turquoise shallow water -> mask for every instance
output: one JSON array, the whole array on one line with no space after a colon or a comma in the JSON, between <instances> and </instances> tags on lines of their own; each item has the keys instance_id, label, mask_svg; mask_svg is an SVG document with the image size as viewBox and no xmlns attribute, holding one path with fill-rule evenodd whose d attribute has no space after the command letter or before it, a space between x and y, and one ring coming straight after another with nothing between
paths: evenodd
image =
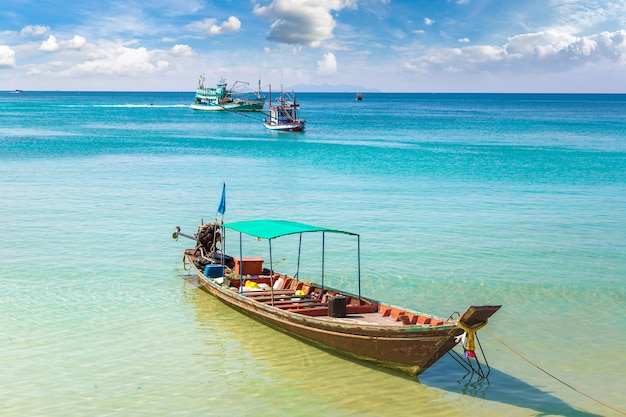
<instances>
[{"instance_id":1,"label":"turquoise shallow water","mask_svg":"<svg viewBox=\"0 0 626 417\"><path fill-rule=\"evenodd\" d=\"M622 315L626 299L626 95L368 94L358 103L352 94L299 94L308 131L298 135L265 131L257 115L197 113L188 109L193 93L0 93L0 266L1 372L0 413L4 416L44 415L137 416L174 415L360 416L553 415L622 415L576 392L527 363L507 346L586 394L624 412L626 363L622 354L626 336L626 321ZM493 370L489 382L472 380L452 359L444 358L415 381L338 358L265 328L260 328L185 282L180 258L187 243L170 239L175 225L192 234L201 220L214 218L223 182L227 184L227 221L282 217L361 233L363 294L444 316L477 303L504 304L487 328L500 340L481 332L480 339ZM330 285L353 286L352 242L330 237L326 276ZM294 241L276 241L283 272L295 272ZM261 254L265 246L249 241L246 247ZM303 273L314 275L314 265L304 264Z\"/></svg>"}]
</instances>

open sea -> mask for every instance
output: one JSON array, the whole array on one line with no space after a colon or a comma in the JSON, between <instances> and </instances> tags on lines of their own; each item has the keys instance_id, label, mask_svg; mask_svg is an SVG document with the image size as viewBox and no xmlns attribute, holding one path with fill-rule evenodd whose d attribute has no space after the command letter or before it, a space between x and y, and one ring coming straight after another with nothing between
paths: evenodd
<instances>
[{"instance_id":1,"label":"open sea","mask_svg":"<svg viewBox=\"0 0 626 417\"><path fill-rule=\"evenodd\" d=\"M354 93L298 93L308 130L302 133L269 132L263 127L261 114L195 112L189 108L194 93L56 92L25 92L0 94L0 416L71 416L364 416L622 416L626 409L626 95L476 94L366 94L357 102ZM253 322L192 286L180 258L192 241L171 239L175 226L192 235L202 220L214 220L224 182L226 186L226 222L262 218L295 220L361 234L362 294L443 317L474 304L503 304L479 338L492 370L487 381L470 376L448 355L415 380L340 358ZM350 289L354 282L354 244L335 237L327 239L326 284ZM274 250L280 272L295 273L295 255L275 253L298 243L287 237ZM266 244L246 243L251 252L266 250ZM305 267L301 277L315 279L316 269ZM239 250L233 238L231 252Z\"/></svg>"}]
</instances>

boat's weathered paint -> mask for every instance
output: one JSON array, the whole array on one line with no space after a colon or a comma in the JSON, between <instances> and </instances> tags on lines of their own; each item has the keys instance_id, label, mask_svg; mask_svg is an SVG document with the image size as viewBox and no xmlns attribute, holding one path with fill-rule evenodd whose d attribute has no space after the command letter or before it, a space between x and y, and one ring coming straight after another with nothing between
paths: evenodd
<instances>
[{"instance_id":1,"label":"boat's weathered paint","mask_svg":"<svg viewBox=\"0 0 626 417\"><path fill-rule=\"evenodd\" d=\"M468 357L474 357L474 335L501 306L472 306L455 321L451 316L446 319L380 302L360 295L360 236L356 233L285 220L250 220L229 223L214 222L200 225L195 237L196 247L185 251L183 259L184 268L196 272L196 285L234 309L268 326L309 343L345 356L415 376L427 369L455 346L457 337L465 333L464 348ZM356 237L358 254L357 283L358 293L354 294L325 286L323 272L320 284L298 279L299 271L292 277L276 273L273 269L271 242L278 237L300 234L300 246L303 234L322 233L335 233ZM269 241L270 248L269 268L263 268L263 257L243 257L241 242L239 258L226 255L218 244L227 229L242 234ZM184 236L177 227L173 237ZM322 272L324 269L324 257L322 253Z\"/></svg>"},{"instance_id":2,"label":"boat's weathered paint","mask_svg":"<svg viewBox=\"0 0 626 417\"><path fill-rule=\"evenodd\" d=\"M367 326L350 324L349 319L320 320L313 317L284 310L261 303L227 287L223 287L207 277L194 264L192 250L185 253L186 262L200 278L200 288L236 310L266 325L324 349L330 350L345 356L367 362L404 373L413 377L424 371L454 347L456 343L454 338L464 332L452 321L448 321L441 325L426 327L417 325L413 326L393 327L371 325Z\"/></svg>"}]
</instances>

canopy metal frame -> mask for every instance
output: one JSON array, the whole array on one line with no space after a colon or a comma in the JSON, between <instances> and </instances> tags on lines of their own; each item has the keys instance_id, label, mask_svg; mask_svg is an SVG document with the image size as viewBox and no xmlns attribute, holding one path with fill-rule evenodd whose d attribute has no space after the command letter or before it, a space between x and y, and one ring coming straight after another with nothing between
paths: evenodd
<instances>
[{"instance_id":1,"label":"canopy metal frame","mask_svg":"<svg viewBox=\"0 0 626 417\"><path fill-rule=\"evenodd\" d=\"M243 236L244 234L260 239L266 239L269 243L269 254L271 291L273 300L274 273L273 266L272 240L284 236L298 234L299 236L297 267L296 273L294 277L298 280L299 276L302 242L302 237L303 233L322 232L322 253L321 288L323 293L325 286L325 252L326 248L325 239L325 233L335 233L356 236L357 240L357 292L359 300L361 299L361 274L360 235L355 233L296 222L281 220L252 220L221 224L223 228L239 232L240 280L239 292L243 292Z\"/></svg>"}]
</instances>

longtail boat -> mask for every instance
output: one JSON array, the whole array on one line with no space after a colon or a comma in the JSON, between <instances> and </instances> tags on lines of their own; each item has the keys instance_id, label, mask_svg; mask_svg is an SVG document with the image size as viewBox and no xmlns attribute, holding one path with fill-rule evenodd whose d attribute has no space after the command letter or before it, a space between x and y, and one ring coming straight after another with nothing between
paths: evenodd
<instances>
[{"instance_id":1,"label":"longtail boat","mask_svg":"<svg viewBox=\"0 0 626 417\"><path fill-rule=\"evenodd\" d=\"M501 306L471 306L462 314L455 313L443 318L375 300L361 295L360 262L360 236L355 233L284 220L257 220L226 223L217 220L208 224L202 224L193 236L181 233L178 226L172 237L183 236L197 241L194 249L185 249L183 257L184 268L197 274L196 286L214 296L227 305L261 323L311 344L345 356L406 374L413 377L423 372L458 344L463 345L465 356L456 355L468 362L476 359L476 333ZM272 241L287 235L298 235L302 246L302 237L312 233L322 233L322 272L318 282L299 279L299 271L290 276L276 272L272 249ZM356 239L358 266L355 293L325 286L324 267L325 237L327 233L342 234ZM269 242L269 263L262 257L243 257L242 235L246 235ZM228 256L223 249L225 233L239 233L238 239L228 239L239 244L239 256ZM298 270L300 263L300 246L298 252Z\"/></svg>"}]
</instances>

